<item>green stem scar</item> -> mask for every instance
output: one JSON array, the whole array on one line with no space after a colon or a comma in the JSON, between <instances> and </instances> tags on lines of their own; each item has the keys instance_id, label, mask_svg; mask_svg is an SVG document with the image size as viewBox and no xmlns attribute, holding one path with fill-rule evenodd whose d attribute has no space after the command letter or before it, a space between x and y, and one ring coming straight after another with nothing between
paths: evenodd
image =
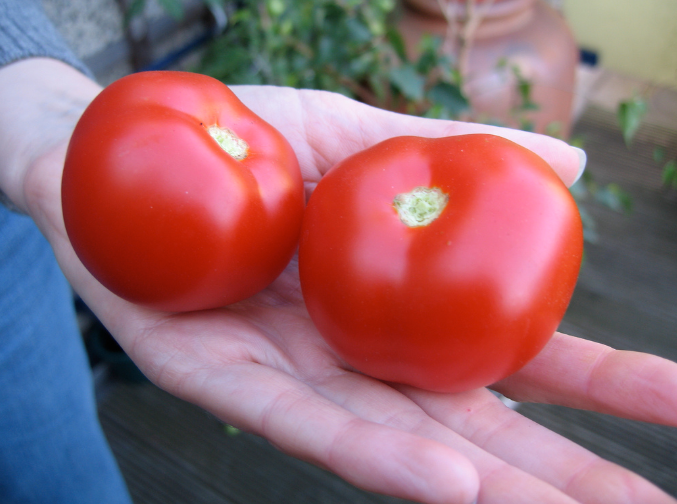
<instances>
[{"instance_id":1,"label":"green stem scar","mask_svg":"<svg viewBox=\"0 0 677 504\"><path fill-rule=\"evenodd\" d=\"M214 125L207 128L209 134L219 145L224 151L236 160L244 160L248 155L248 144L231 130Z\"/></svg>"},{"instance_id":2,"label":"green stem scar","mask_svg":"<svg viewBox=\"0 0 677 504\"><path fill-rule=\"evenodd\" d=\"M416 187L411 192L398 194L393 200L393 204L401 221L406 225L410 227L419 227L428 225L439 217L446 206L450 197L438 188L420 187Z\"/></svg>"}]
</instances>

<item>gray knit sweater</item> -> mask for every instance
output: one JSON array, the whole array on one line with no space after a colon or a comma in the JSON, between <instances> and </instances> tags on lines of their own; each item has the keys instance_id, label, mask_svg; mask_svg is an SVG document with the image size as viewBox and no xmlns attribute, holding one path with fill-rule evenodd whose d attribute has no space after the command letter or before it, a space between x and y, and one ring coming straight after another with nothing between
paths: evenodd
<instances>
[{"instance_id":1,"label":"gray knit sweater","mask_svg":"<svg viewBox=\"0 0 677 504\"><path fill-rule=\"evenodd\" d=\"M45 14L39 0L0 0L0 67L19 60L31 57L48 57L60 60L83 72L86 76L93 77L88 69L74 54ZM18 210L0 189L0 204L14 211Z\"/></svg>"},{"instance_id":2,"label":"gray knit sweater","mask_svg":"<svg viewBox=\"0 0 677 504\"><path fill-rule=\"evenodd\" d=\"M45 14L39 0L0 0L0 66L22 59L30 57L48 57L60 60L69 64L91 77L91 73L81 61L76 57L67 44Z\"/></svg>"}]
</instances>

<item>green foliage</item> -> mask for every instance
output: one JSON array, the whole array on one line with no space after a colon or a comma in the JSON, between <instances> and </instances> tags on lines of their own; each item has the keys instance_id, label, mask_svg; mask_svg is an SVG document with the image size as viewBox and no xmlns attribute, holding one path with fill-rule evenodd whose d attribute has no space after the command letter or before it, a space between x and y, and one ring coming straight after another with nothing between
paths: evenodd
<instances>
[{"instance_id":1,"label":"green foliage","mask_svg":"<svg viewBox=\"0 0 677 504\"><path fill-rule=\"evenodd\" d=\"M265 84L334 91L383 108L432 117L453 118L468 109L468 102L461 90L460 78L450 58L442 54L440 40L430 37L423 38L416 60L412 61L407 55L402 37L390 22L395 6L394 0L367 2L355 0L299 0L294 2L283 0L244 0L231 16L229 29L209 46L197 71L210 75L229 84Z\"/></svg>"},{"instance_id":2,"label":"green foliage","mask_svg":"<svg viewBox=\"0 0 677 504\"><path fill-rule=\"evenodd\" d=\"M224 424L223 426L224 432L227 436L236 436L238 435L242 432L237 428L228 424Z\"/></svg>"},{"instance_id":3,"label":"green foliage","mask_svg":"<svg viewBox=\"0 0 677 504\"><path fill-rule=\"evenodd\" d=\"M462 91L460 73L455 61L443 52L441 39L430 36L423 37L414 60L408 55L401 35L390 20L395 6L393 1L363 2L355 0L300 0L294 3L283 0L245 0L232 15L230 28L210 45L197 71L211 75L229 84L266 84L335 91L383 108L435 118L456 118L469 111L469 103ZM629 197L616 185L598 188L588 173L583 182L572 190L581 210L587 241L596 240L595 221L584 208L584 200L591 199L621 211L629 211L631 204ZM515 78L518 99L511 113L523 130L534 130L529 114L540 107L532 99L532 85L516 65L509 68ZM562 125L552 124L549 132L556 137Z\"/></svg>"},{"instance_id":4,"label":"green foliage","mask_svg":"<svg viewBox=\"0 0 677 504\"><path fill-rule=\"evenodd\" d=\"M424 35L413 59L408 54L402 36L392 21L396 5L394 0L377 0L371 3L354 0L242 0L230 14L228 30L209 44L197 71L212 76L228 84L262 84L326 90L340 93L382 108L434 118L455 119L469 113L470 105L462 90L462 81L457 62L442 51L442 39ZM587 200L596 201L618 211L629 212L632 206L629 196L616 183L599 188L588 171L581 181L571 189L579 205L588 242L596 240L595 222L584 207ZM508 69L516 80L517 100L510 113L520 127L530 132L535 128L529 114L540 109L532 97L532 84L515 64ZM619 113L631 139L643 115L641 100L630 102ZM561 125L553 122L545 131L552 136L559 136ZM162 5L172 14L171 4L180 0L163 0ZM135 0L131 6L137 10L146 0ZM498 62L498 68L509 66L507 60ZM672 180L677 180L674 166ZM208 3L222 0L203 0Z\"/></svg>"},{"instance_id":5,"label":"green foliage","mask_svg":"<svg viewBox=\"0 0 677 504\"><path fill-rule=\"evenodd\" d=\"M630 146L635 135L638 130L647 111L647 105L645 99L639 96L636 96L628 100L623 101L618 105L617 116L619 125L623 134L623 137L627 146Z\"/></svg>"},{"instance_id":6,"label":"green foliage","mask_svg":"<svg viewBox=\"0 0 677 504\"><path fill-rule=\"evenodd\" d=\"M677 159L672 159L664 165L663 170L662 181L665 186L671 186L677 190Z\"/></svg>"},{"instance_id":7,"label":"green foliage","mask_svg":"<svg viewBox=\"0 0 677 504\"><path fill-rule=\"evenodd\" d=\"M663 165L662 176L662 181L665 186L677 189L677 158L672 158L667 160L668 156L666 154L665 149L659 147L655 147L653 157L656 162Z\"/></svg>"},{"instance_id":8,"label":"green foliage","mask_svg":"<svg viewBox=\"0 0 677 504\"><path fill-rule=\"evenodd\" d=\"M633 140L648 110L647 102L643 97L635 96L633 98L620 102L617 112L618 122L622 132L626 145L630 148ZM662 182L665 187L671 187L677 190L677 158L673 157L666 161L667 157L664 148L656 147L653 154L654 161L663 165L662 172Z\"/></svg>"},{"instance_id":9,"label":"green foliage","mask_svg":"<svg viewBox=\"0 0 677 504\"><path fill-rule=\"evenodd\" d=\"M497 69L508 70L516 80L515 89L517 93L517 100L510 112L512 118L521 130L533 132L535 129L534 121L530 117L531 113L539 110L540 106L532 99L533 83L523 75L519 66L514 64L509 64L508 59L501 59L497 64ZM561 128L560 124L554 123L547 126L546 134L557 137Z\"/></svg>"},{"instance_id":10,"label":"green foliage","mask_svg":"<svg viewBox=\"0 0 677 504\"><path fill-rule=\"evenodd\" d=\"M169 14L174 20L178 21L182 20L185 14L184 3L180 0L157 0L157 2L165 12ZM126 9L124 15L124 26L128 27L132 19L143 14L148 0L131 0ZM203 0L204 3L208 5L215 4L223 5L223 0Z\"/></svg>"},{"instance_id":11,"label":"green foliage","mask_svg":"<svg viewBox=\"0 0 677 504\"><path fill-rule=\"evenodd\" d=\"M631 213L633 205L632 197L622 187L615 183L610 183L601 187L589 169L584 172L582 177L569 189L577 203L582 220L584 229L584 240L590 243L595 243L598 239L597 227L594 219L588 211L586 207L588 202L593 202L602 205L615 211L627 214ZM585 145L584 139L580 137L575 137L569 140L570 145L583 149Z\"/></svg>"},{"instance_id":12,"label":"green foliage","mask_svg":"<svg viewBox=\"0 0 677 504\"><path fill-rule=\"evenodd\" d=\"M179 0L158 0L158 2L163 8L166 12L176 20L181 20L184 15L184 8L182 2Z\"/></svg>"},{"instance_id":13,"label":"green foliage","mask_svg":"<svg viewBox=\"0 0 677 504\"><path fill-rule=\"evenodd\" d=\"M632 199L630 195L616 183L610 183L605 186L598 188L594 191L594 196L597 201L609 208L618 212L622 212L627 214L632 211Z\"/></svg>"},{"instance_id":14,"label":"green foliage","mask_svg":"<svg viewBox=\"0 0 677 504\"><path fill-rule=\"evenodd\" d=\"M587 202L592 201L618 212L629 214L632 210L632 199L630 195L616 183L610 183L604 186L599 185L589 170L583 173L583 175L579 181L570 188L572 194L578 205L583 223L585 241L592 243L596 242L598 238L596 223L586 207Z\"/></svg>"},{"instance_id":15,"label":"green foliage","mask_svg":"<svg viewBox=\"0 0 677 504\"><path fill-rule=\"evenodd\" d=\"M128 6L124 14L124 26L128 27L132 19L142 14L144 11L146 3L146 0L133 0Z\"/></svg>"}]
</instances>

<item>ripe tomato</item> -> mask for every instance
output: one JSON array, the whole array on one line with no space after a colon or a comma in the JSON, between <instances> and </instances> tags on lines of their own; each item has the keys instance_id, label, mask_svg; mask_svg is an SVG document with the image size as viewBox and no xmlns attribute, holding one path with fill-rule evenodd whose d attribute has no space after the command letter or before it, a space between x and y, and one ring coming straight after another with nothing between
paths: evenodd
<instances>
[{"instance_id":1,"label":"ripe tomato","mask_svg":"<svg viewBox=\"0 0 677 504\"><path fill-rule=\"evenodd\" d=\"M412 137L392 138L345 159L327 173L314 190L307 207L300 241L299 262L301 285L310 316L327 342L349 365L370 376L435 391L454 392L489 385L520 369L541 350L558 326L570 301L580 268L583 242L581 218L568 190L548 164L532 152L502 137L478 134L435 139Z\"/></svg>"},{"instance_id":2,"label":"ripe tomato","mask_svg":"<svg viewBox=\"0 0 677 504\"><path fill-rule=\"evenodd\" d=\"M103 90L85 111L75 129L68 148L62 183L62 206L67 233L78 256L89 271L111 291L130 301L165 311L185 311L217 307L237 302L263 289L281 273L296 250L304 207L303 183L296 155L284 137L241 103L225 85L207 76L180 72L145 72L124 77Z\"/></svg>"}]
</instances>

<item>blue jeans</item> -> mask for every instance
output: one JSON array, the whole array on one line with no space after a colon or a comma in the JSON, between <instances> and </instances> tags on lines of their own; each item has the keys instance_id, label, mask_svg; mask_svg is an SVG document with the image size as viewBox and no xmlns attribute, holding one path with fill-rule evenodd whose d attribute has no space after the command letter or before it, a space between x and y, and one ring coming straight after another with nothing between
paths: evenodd
<instances>
[{"instance_id":1,"label":"blue jeans","mask_svg":"<svg viewBox=\"0 0 677 504\"><path fill-rule=\"evenodd\" d=\"M56 262L49 245L30 219L10 212L0 205L0 501L4 504L22 503L77 504L130 504L131 500L122 477L105 438L98 420L91 373L81 337L76 324L71 291Z\"/></svg>"}]
</instances>

